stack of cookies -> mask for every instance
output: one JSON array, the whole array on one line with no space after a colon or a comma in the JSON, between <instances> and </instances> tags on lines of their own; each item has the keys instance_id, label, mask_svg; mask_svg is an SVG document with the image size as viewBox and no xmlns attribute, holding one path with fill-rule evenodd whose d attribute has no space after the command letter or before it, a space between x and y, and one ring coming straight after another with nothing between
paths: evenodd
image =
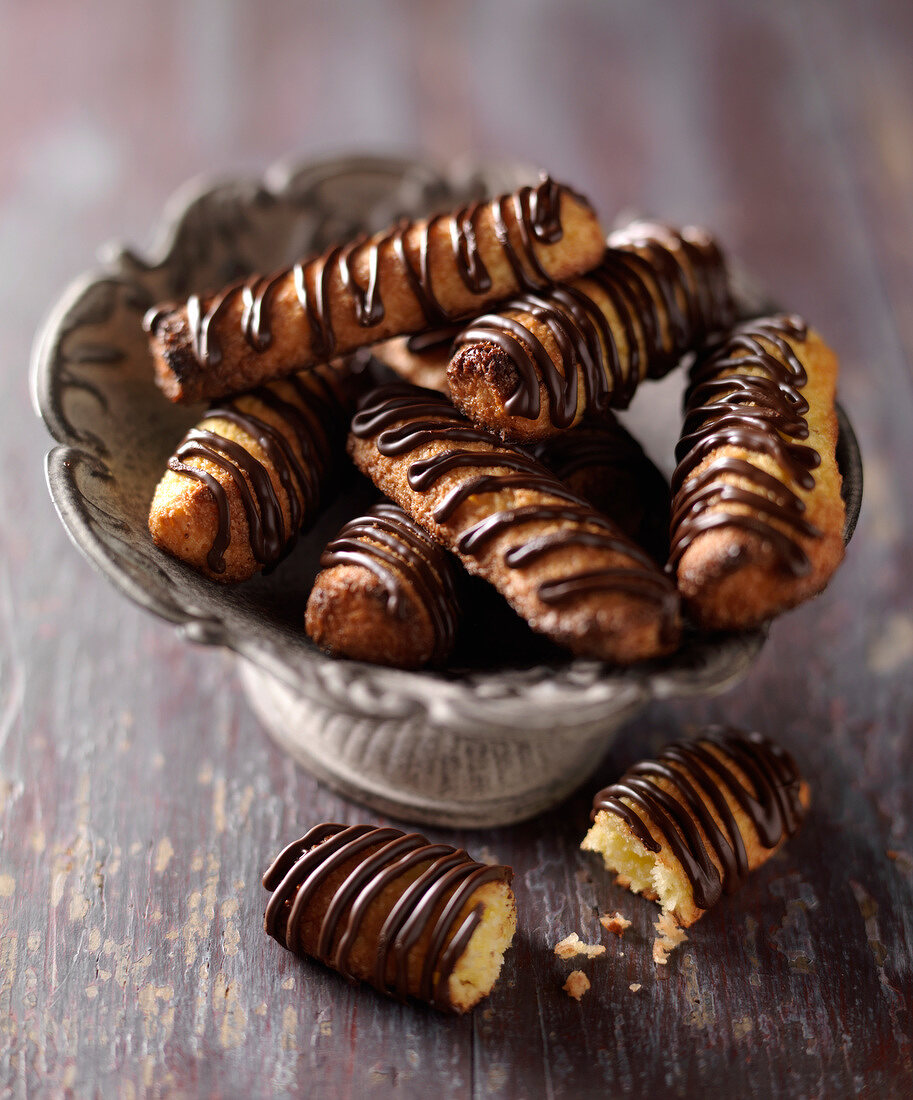
<instances>
[{"instance_id":1,"label":"stack of cookies","mask_svg":"<svg viewBox=\"0 0 913 1100\"><path fill-rule=\"evenodd\" d=\"M707 231L639 221L605 237L591 205L574 191L544 176L537 185L348 242L270 275L246 278L212 295L157 307L146 318L159 386L173 401L213 401L204 418L180 442L153 499L148 525L156 544L217 582L238 583L279 561L328 500L349 457L386 498L368 513L351 519L327 547L306 610L307 634L330 654L408 668L446 664L459 629L461 575L466 571L487 581L533 629L577 655L625 665L675 652L686 620L703 629L748 629L822 590L842 558L843 507L836 458L836 356L798 316L738 317L722 250ZM691 372L671 488L616 418L643 381L664 376L685 360ZM380 382L379 361L393 381ZM369 370L360 349L374 352Z\"/></svg>"}]
</instances>

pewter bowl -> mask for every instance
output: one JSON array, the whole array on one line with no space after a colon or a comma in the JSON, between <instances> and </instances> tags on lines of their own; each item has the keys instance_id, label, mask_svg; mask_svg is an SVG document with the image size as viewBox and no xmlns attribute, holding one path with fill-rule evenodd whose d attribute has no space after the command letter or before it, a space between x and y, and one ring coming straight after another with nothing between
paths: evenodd
<instances>
[{"instance_id":1,"label":"pewter bowl","mask_svg":"<svg viewBox=\"0 0 913 1100\"><path fill-rule=\"evenodd\" d=\"M354 481L274 572L233 588L221 588L155 549L145 522L153 489L174 446L202 409L171 406L155 389L141 319L152 303L216 287L252 270L270 270L359 230L377 230L402 214L421 214L528 181L532 171L516 165L463 166L439 172L421 163L399 159L355 157L273 169L260 181L240 180L184 190L169 204L149 259L125 248L106 249L101 266L76 280L53 309L33 346L33 401L58 445L47 456L47 482L59 516L78 549L130 599L176 626L189 641L226 646L237 653L250 702L273 737L309 770L344 794L394 816L422 823L462 826L498 826L526 818L556 803L590 775L609 746L614 730L651 699L716 693L742 677L764 644L766 632L689 639L673 658L623 671L530 648L510 653L466 640L447 672L406 672L325 657L305 637L301 617L322 547L340 526L367 503L365 486ZM643 388L626 419L658 464L668 470L679 417L680 378ZM852 533L862 494L861 463L853 431L842 413L839 452L848 510L846 538Z\"/></svg>"}]
</instances>

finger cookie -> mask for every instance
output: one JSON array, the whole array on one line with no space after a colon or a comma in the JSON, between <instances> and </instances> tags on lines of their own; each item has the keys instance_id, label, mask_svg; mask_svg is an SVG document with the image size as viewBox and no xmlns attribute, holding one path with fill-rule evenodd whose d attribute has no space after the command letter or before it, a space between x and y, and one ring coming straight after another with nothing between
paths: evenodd
<instances>
[{"instance_id":1,"label":"finger cookie","mask_svg":"<svg viewBox=\"0 0 913 1100\"><path fill-rule=\"evenodd\" d=\"M544 176L539 184L421 221L404 221L370 238L363 237L265 277L252 276L205 298L191 297L185 306L166 304L147 313L145 324L155 359L156 380L170 400L193 401L237 392L393 336L412 333L452 320L523 289L540 289L598 264L603 248L601 228L589 203L570 189Z\"/></svg>"},{"instance_id":2,"label":"finger cookie","mask_svg":"<svg viewBox=\"0 0 913 1100\"><path fill-rule=\"evenodd\" d=\"M511 868L478 863L465 852L398 829L323 823L283 850L263 878L263 886L272 893L265 914L265 931L292 952L318 960L351 979L372 984L377 990L401 999L412 996L446 1012L465 1013L491 992L516 929L516 903L510 887Z\"/></svg>"},{"instance_id":3,"label":"finger cookie","mask_svg":"<svg viewBox=\"0 0 913 1100\"><path fill-rule=\"evenodd\" d=\"M320 569L308 601L305 620L308 636L329 654L403 668L418 668L428 664L442 664L454 646L458 612L452 565L447 552L433 541L399 506L385 501L343 527L335 539L329 543L320 560Z\"/></svg>"},{"instance_id":4,"label":"finger cookie","mask_svg":"<svg viewBox=\"0 0 913 1100\"><path fill-rule=\"evenodd\" d=\"M585 415L600 416L609 408L626 408L643 377L660 377L676 365L683 353L734 321L733 305L724 259L718 245L706 231L690 227L680 230L654 223L637 222L611 235L599 268L552 290L528 293L469 323L457 337L447 376L453 402L475 422L510 440L524 442L545 438L578 424Z\"/></svg>"},{"instance_id":5,"label":"finger cookie","mask_svg":"<svg viewBox=\"0 0 913 1100\"><path fill-rule=\"evenodd\" d=\"M620 885L656 901L684 927L693 924L726 893L735 892L749 873L762 865L800 826L810 802L810 793L791 756L766 738L729 729L711 728L695 740L673 743L652 760L634 765L617 783L597 793L593 805L593 824L580 847L601 855L607 869L616 873Z\"/></svg>"},{"instance_id":6,"label":"finger cookie","mask_svg":"<svg viewBox=\"0 0 913 1100\"><path fill-rule=\"evenodd\" d=\"M663 563L667 560L670 495L667 480L647 456L638 442L622 426L609 411L598 424L585 424L536 444L530 452L573 492L607 515L635 542L646 549L656 561Z\"/></svg>"},{"instance_id":7,"label":"finger cookie","mask_svg":"<svg viewBox=\"0 0 913 1100\"><path fill-rule=\"evenodd\" d=\"M471 425L442 395L400 383L373 390L353 420L348 448L357 466L440 542L456 553L468 570L491 582L532 628L578 654L624 664L669 652L677 645L679 626L675 588L648 556L612 522L574 494L528 454L500 443L494 436Z\"/></svg>"},{"instance_id":8,"label":"finger cookie","mask_svg":"<svg viewBox=\"0 0 913 1100\"><path fill-rule=\"evenodd\" d=\"M361 382L346 365L326 365L244 394L210 410L180 443L155 491L149 514L149 529L155 544L214 580L228 584L244 580L280 559L301 530L311 526L344 455L345 433Z\"/></svg>"},{"instance_id":9,"label":"finger cookie","mask_svg":"<svg viewBox=\"0 0 913 1100\"><path fill-rule=\"evenodd\" d=\"M744 323L700 356L693 367L675 473L670 561L694 619L710 629L742 629L752 627L820 592L843 558L844 507L836 458L837 422L834 402L838 359L817 333L797 316L777 315Z\"/></svg>"}]
</instances>

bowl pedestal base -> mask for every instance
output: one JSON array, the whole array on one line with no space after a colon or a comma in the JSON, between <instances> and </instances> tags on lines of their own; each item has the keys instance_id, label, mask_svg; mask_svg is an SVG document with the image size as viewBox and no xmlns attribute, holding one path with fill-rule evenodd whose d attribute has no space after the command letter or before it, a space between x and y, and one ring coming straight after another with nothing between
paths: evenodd
<instances>
[{"instance_id":1,"label":"bowl pedestal base","mask_svg":"<svg viewBox=\"0 0 913 1100\"><path fill-rule=\"evenodd\" d=\"M554 735L529 739L527 731L478 726L463 730L430 722L426 711L410 717L384 718L322 705L321 700L294 692L276 678L244 660L239 661L241 680L252 708L276 742L314 776L344 796L391 817L418 824L470 828L502 826L525 820L559 803L594 772L611 743L611 733L643 707L643 693L632 689L628 699L616 698L610 712L573 727L556 729Z\"/></svg>"}]
</instances>

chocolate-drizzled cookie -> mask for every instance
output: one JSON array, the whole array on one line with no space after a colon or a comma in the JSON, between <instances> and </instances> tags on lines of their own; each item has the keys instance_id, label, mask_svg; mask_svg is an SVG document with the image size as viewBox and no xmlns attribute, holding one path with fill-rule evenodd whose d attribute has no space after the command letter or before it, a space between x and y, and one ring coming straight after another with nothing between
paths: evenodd
<instances>
[{"instance_id":1,"label":"chocolate-drizzled cookie","mask_svg":"<svg viewBox=\"0 0 913 1100\"><path fill-rule=\"evenodd\" d=\"M300 955L315 958L349 978L369 983L380 991L399 998L415 997L445 1011L464 1013L491 991L516 928L516 906L510 886L511 868L478 863L465 852L395 828L321 824L283 850L263 877L263 886L272 893L265 914L265 930L283 946Z\"/></svg>"},{"instance_id":2,"label":"chocolate-drizzled cookie","mask_svg":"<svg viewBox=\"0 0 913 1100\"><path fill-rule=\"evenodd\" d=\"M671 651L677 645L679 628L675 588L645 553L611 521L565 487L527 452L501 444L494 436L471 425L441 394L395 383L369 393L353 421L348 448L356 464L388 496L397 501L432 536L456 553L468 570L490 581L533 628L578 654L626 664Z\"/></svg>"},{"instance_id":3,"label":"chocolate-drizzled cookie","mask_svg":"<svg viewBox=\"0 0 913 1100\"><path fill-rule=\"evenodd\" d=\"M625 408L644 377L660 377L676 365L683 353L733 322L734 310L723 255L713 238L703 230L690 227L680 230L653 223L637 222L611 235L601 264L589 273L551 290L528 293L509 301L498 310L473 320L456 338L448 375L452 399L472 420L507 439L524 442L545 438L578 424L584 416L599 417L610 408Z\"/></svg>"},{"instance_id":4,"label":"chocolate-drizzled cookie","mask_svg":"<svg viewBox=\"0 0 913 1100\"><path fill-rule=\"evenodd\" d=\"M700 355L692 368L673 489L670 562L693 616L704 626L727 629L749 628L821 591L842 559L844 514L840 475L836 462L837 424L835 406L837 356L798 316L778 315L742 323Z\"/></svg>"},{"instance_id":5,"label":"chocolate-drizzled cookie","mask_svg":"<svg viewBox=\"0 0 913 1100\"><path fill-rule=\"evenodd\" d=\"M214 407L184 436L156 489L149 513L149 528L155 544L214 580L226 583L242 581L282 558L300 531L312 525L344 456L345 431L363 381L348 365L324 366L268 385Z\"/></svg>"},{"instance_id":6,"label":"chocolate-drizzled cookie","mask_svg":"<svg viewBox=\"0 0 913 1100\"><path fill-rule=\"evenodd\" d=\"M532 454L563 483L599 511L609 516L634 542L646 549L657 562L665 563L668 551L670 497L668 481L647 456L638 442L618 421L611 412L597 423L587 423L536 444Z\"/></svg>"},{"instance_id":7,"label":"chocolate-drizzled cookie","mask_svg":"<svg viewBox=\"0 0 913 1100\"><path fill-rule=\"evenodd\" d=\"M712 727L693 740L673 743L652 759L635 765L618 782L598 792L593 803L593 824L580 847L601 854L608 870L616 872L620 884L659 902L683 927L694 923L725 894L736 891L749 872L761 866L800 825L810 802L809 786L803 781L790 754L759 734Z\"/></svg>"},{"instance_id":8,"label":"chocolate-drizzled cookie","mask_svg":"<svg viewBox=\"0 0 913 1100\"><path fill-rule=\"evenodd\" d=\"M519 290L539 290L596 265L603 249L601 227L585 198L544 176L539 184L420 221L404 221L370 238L361 237L270 275L243 279L211 296L190 298L186 305L163 304L148 313L145 322L156 363L156 381L171 400L192 401L237 392L393 336L417 332L466 315Z\"/></svg>"},{"instance_id":9,"label":"chocolate-drizzled cookie","mask_svg":"<svg viewBox=\"0 0 913 1100\"><path fill-rule=\"evenodd\" d=\"M454 645L458 615L452 560L398 505L383 501L363 516L348 522L327 546L320 560L320 568L308 601L305 619L308 636L331 655L405 668L416 668L445 661Z\"/></svg>"}]
</instances>

